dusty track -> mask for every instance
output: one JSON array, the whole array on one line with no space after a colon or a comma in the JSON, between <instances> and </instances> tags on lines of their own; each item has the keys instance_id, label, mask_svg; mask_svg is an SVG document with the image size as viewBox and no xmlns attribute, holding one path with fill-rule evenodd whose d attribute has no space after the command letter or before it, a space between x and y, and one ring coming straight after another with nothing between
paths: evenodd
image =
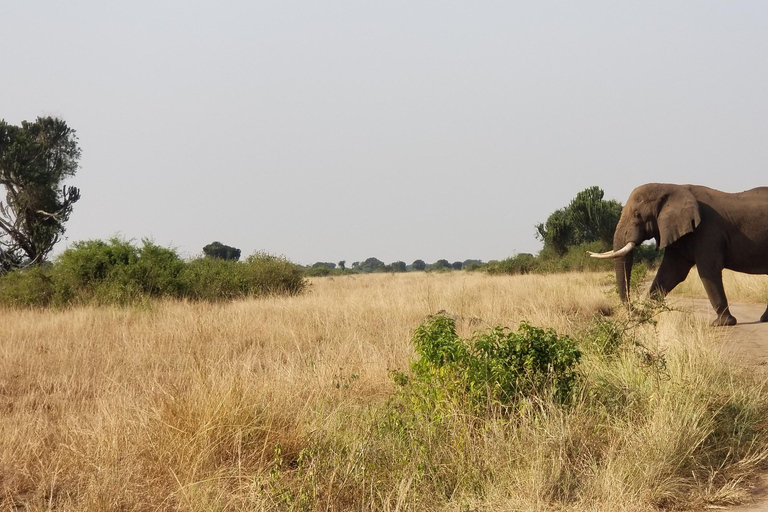
<instances>
[{"instance_id":1,"label":"dusty track","mask_svg":"<svg viewBox=\"0 0 768 512\"><path fill-rule=\"evenodd\" d=\"M728 351L732 353L747 366L758 367L768 377L768 323L762 323L758 320L765 310L765 304L753 304L735 303L730 305L731 312L737 319L739 323L735 326L722 328L718 330ZM768 473L762 477L753 491L753 503L740 506L721 509L733 512L768 512ZM707 299L682 298L675 298L669 301L674 307L690 311L709 320L714 320L715 315Z\"/></svg>"}]
</instances>

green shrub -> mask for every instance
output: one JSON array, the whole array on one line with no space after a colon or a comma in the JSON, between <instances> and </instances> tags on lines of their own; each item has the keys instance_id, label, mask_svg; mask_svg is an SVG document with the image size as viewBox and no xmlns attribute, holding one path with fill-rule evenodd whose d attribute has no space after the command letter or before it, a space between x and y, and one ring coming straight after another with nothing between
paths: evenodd
<instances>
[{"instance_id":1,"label":"green shrub","mask_svg":"<svg viewBox=\"0 0 768 512\"><path fill-rule=\"evenodd\" d=\"M17 269L0 277L0 304L15 307L45 307L52 303L55 292L55 286L51 276L49 266L39 266L26 269Z\"/></svg>"},{"instance_id":2,"label":"green shrub","mask_svg":"<svg viewBox=\"0 0 768 512\"><path fill-rule=\"evenodd\" d=\"M415 387L427 387L428 395L439 399L434 390L442 390L454 399L468 399L474 407L485 408L491 403L506 407L514 404L523 398L541 398L551 395L561 402L568 402L578 376L576 369L581 353L572 339L567 336L560 336L552 329L545 330L522 322L517 333L498 326L483 332L478 331L468 340L461 339L456 333L454 320L444 315L435 315L416 329L412 340L419 358L412 365Z\"/></svg>"},{"instance_id":3,"label":"green shrub","mask_svg":"<svg viewBox=\"0 0 768 512\"><path fill-rule=\"evenodd\" d=\"M76 242L72 247L64 251L55 261L51 268L56 290L54 300L55 304L82 303L126 303L136 298L141 292L132 280L127 269L136 263L139 257L139 250L128 241L112 238L108 243L100 240Z\"/></svg>"},{"instance_id":4,"label":"green shrub","mask_svg":"<svg viewBox=\"0 0 768 512\"><path fill-rule=\"evenodd\" d=\"M242 264L235 261L218 258L200 258L188 262L179 275L180 287L184 292L184 296L194 300L205 300L210 301L227 300L245 296L245 287L238 272L238 266Z\"/></svg>"},{"instance_id":5,"label":"green shrub","mask_svg":"<svg viewBox=\"0 0 768 512\"><path fill-rule=\"evenodd\" d=\"M481 269L491 274L509 274L550 273L582 271L604 271L613 268L613 264L611 260L593 258L588 255L587 251L599 252L605 249L600 241L570 246L565 249L562 255L550 248L544 249L536 256L526 253L522 253L501 261L488 262Z\"/></svg>"},{"instance_id":6,"label":"green shrub","mask_svg":"<svg viewBox=\"0 0 768 512\"><path fill-rule=\"evenodd\" d=\"M567 251L561 257L557 257L546 254L540 256L541 259L539 268L543 272L573 272L596 271L605 271L613 268L613 260L592 258L587 251L596 252L600 252L605 249L601 242L591 242L568 247Z\"/></svg>"},{"instance_id":7,"label":"green shrub","mask_svg":"<svg viewBox=\"0 0 768 512\"><path fill-rule=\"evenodd\" d=\"M304 269L304 274L308 277L322 277L330 275L333 271L327 267L322 266L320 267L309 267Z\"/></svg>"},{"instance_id":8,"label":"green shrub","mask_svg":"<svg viewBox=\"0 0 768 512\"><path fill-rule=\"evenodd\" d=\"M140 248L127 241L114 238L108 241L94 240L76 243L60 255L52 265L16 271L0 277L0 304L15 307L81 304L130 304L163 297L215 301L240 297L276 294L296 295L305 289L306 284L301 268L283 258L261 253L254 254L244 262L215 258L202 258L189 262L183 261L173 249L161 247L145 239Z\"/></svg>"},{"instance_id":9,"label":"green shrub","mask_svg":"<svg viewBox=\"0 0 768 512\"><path fill-rule=\"evenodd\" d=\"M175 297L183 294L183 289L179 277L186 264L173 249L161 247L144 239L143 245L139 252L138 260L131 266L130 279L138 283L143 293L150 296L166 296Z\"/></svg>"},{"instance_id":10,"label":"green shrub","mask_svg":"<svg viewBox=\"0 0 768 512\"><path fill-rule=\"evenodd\" d=\"M624 343L627 330L626 326L620 324L615 321L601 317L595 317L591 324L582 337L582 342L585 347L600 356L610 356L615 355Z\"/></svg>"},{"instance_id":11,"label":"green shrub","mask_svg":"<svg viewBox=\"0 0 768 512\"><path fill-rule=\"evenodd\" d=\"M262 252L257 252L247 258L244 264L240 267L245 285L246 294L258 296L275 294L286 295L296 295L304 291L307 285L300 267L281 256L277 256Z\"/></svg>"},{"instance_id":12,"label":"green shrub","mask_svg":"<svg viewBox=\"0 0 768 512\"><path fill-rule=\"evenodd\" d=\"M296 295L302 292L307 284L304 278L304 270L284 258L262 253L255 253L242 262L212 258L201 258L188 263L181 274L182 286L187 297L197 300L217 301L249 296L262 296L274 294Z\"/></svg>"},{"instance_id":13,"label":"green shrub","mask_svg":"<svg viewBox=\"0 0 768 512\"><path fill-rule=\"evenodd\" d=\"M526 274L534 272L538 269L538 261L536 257L528 253L521 253L512 257L499 261L489 262L483 269L490 274Z\"/></svg>"}]
</instances>

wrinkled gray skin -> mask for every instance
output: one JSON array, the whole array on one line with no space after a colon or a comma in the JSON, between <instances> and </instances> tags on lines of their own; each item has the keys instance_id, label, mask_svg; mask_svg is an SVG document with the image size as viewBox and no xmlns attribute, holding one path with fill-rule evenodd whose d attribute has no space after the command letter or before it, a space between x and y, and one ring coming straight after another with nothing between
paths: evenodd
<instances>
[{"instance_id":1,"label":"wrinkled gray skin","mask_svg":"<svg viewBox=\"0 0 768 512\"><path fill-rule=\"evenodd\" d=\"M665 254L650 289L651 297L663 297L686 278L691 269L695 264L711 304L718 316L712 325L734 325L738 321L730 313L722 279L722 270L726 269L749 274L768 274L768 187L761 187L738 193L727 193L702 186L651 183L635 188L623 209L614 235L613 250L618 251L629 242L639 244L652 238L656 240L657 248L665 248ZM629 278L633 260L633 251L626 255L615 259L616 279L621 300L627 301ZM759 321L768 322L768 308Z\"/></svg>"}]
</instances>

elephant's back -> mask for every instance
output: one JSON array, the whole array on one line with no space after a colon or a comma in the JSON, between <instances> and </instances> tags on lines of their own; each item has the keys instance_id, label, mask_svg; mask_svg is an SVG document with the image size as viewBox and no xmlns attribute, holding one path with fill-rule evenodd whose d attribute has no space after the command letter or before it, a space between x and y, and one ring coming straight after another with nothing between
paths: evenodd
<instances>
[{"instance_id":1,"label":"elephant's back","mask_svg":"<svg viewBox=\"0 0 768 512\"><path fill-rule=\"evenodd\" d=\"M752 202L758 205L762 205L768 207L768 187L758 187L739 193L735 194L740 200L744 200Z\"/></svg>"}]
</instances>

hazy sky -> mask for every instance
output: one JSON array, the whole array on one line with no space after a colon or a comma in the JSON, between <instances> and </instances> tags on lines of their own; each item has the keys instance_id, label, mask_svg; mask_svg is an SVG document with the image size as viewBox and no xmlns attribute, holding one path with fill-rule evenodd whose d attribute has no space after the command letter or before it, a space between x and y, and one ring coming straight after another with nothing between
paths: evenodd
<instances>
[{"instance_id":1,"label":"hazy sky","mask_svg":"<svg viewBox=\"0 0 768 512\"><path fill-rule=\"evenodd\" d=\"M1 2L0 25L4 48L0 56L0 117L13 124L47 115L59 116L77 131L83 155L77 176L69 182L82 190L58 252L74 241L119 235L138 241L145 237L192 257L214 240L243 249L244 256L258 249L284 255L298 263L354 261L374 256L384 261L495 259L541 250L533 227L588 186L599 185L609 198L624 202L634 186L649 182L698 183L733 192L768 183L768 3L760 1L525 2L311 1L8 1Z\"/></svg>"}]
</instances>

